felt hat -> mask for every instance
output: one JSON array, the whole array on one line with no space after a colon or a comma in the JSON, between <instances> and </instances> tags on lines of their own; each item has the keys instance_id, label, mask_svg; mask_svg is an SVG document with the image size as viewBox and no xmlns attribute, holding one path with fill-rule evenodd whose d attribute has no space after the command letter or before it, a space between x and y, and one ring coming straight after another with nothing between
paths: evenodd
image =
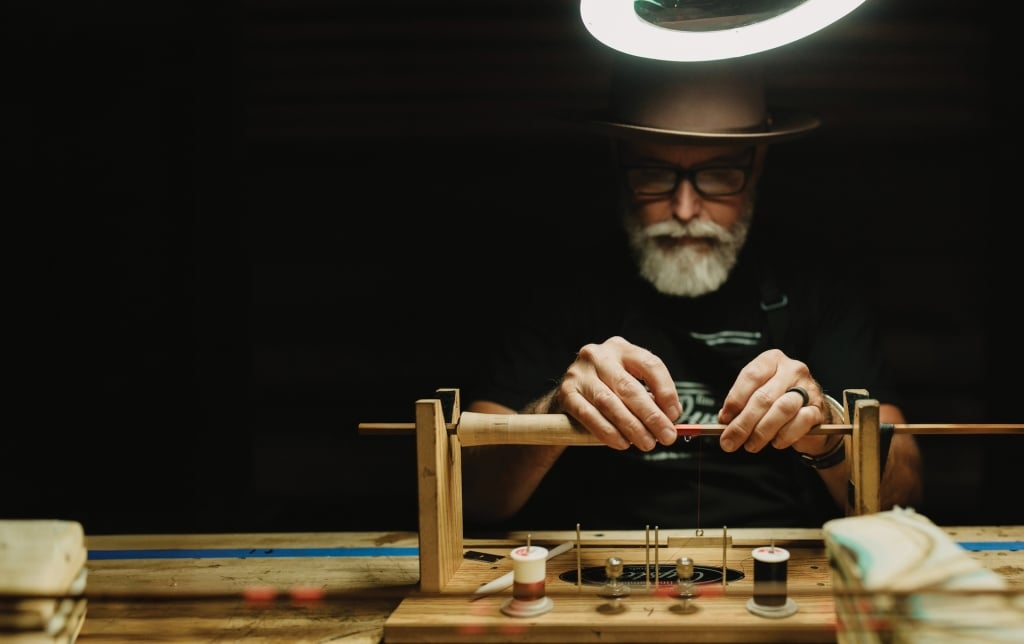
<instances>
[{"instance_id":1,"label":"felt hat","mask_svg":"<svg viewBox=\"0 0 1024 644\"><path fill-rule=\"evenodd\" d=\"M691 63L657 61L638 59L622 61L613 69L607 110L589 115L585 120L590 126L618 138L641 138L700 145L772 143L804 135L821 125L816 116L797 111L767 106L762 70L754 63L729 60Z\"/></svg>"}]
</instances>

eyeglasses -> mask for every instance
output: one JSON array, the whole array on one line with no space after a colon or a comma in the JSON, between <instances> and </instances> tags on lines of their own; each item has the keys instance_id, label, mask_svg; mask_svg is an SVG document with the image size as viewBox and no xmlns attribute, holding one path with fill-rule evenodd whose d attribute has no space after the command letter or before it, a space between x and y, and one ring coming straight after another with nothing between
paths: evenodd
<instances>
[{"instance_id":1,"label":"eyeglasses","mask_svg":"<svg viewBox=\"0 0 1024 644\"><path fill-rule=\"evenodd\" d=\"M644 166L624 167L628 187L638 196L666 196L676 191L683 180L687 178L702 197L724 197L741 193L746 186L751 168L749 164L745 166L712 166L690 169L668 166Z\"/></svg>"}]
</instances>

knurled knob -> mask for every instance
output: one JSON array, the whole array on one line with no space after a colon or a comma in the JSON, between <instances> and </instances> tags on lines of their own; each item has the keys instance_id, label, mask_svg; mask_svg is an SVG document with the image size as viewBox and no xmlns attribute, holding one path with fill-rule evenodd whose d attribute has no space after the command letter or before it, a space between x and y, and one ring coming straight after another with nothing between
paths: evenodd
<instances>
[{"instance_id":1,"label":"knurled knob","mask_svg":"<svg viewBox=\"0 0 1024 644\"><path fill-rule=\"evenodd\" d=\"M621 558L614 556L610 556L606 561L605 569L606 575L609 580L616 580L622 575L623 569L623 561Z\"/></svg>"},{"instance_id":2,"label":"knurled knob","mask_svg":"<svg viewBox=\"0 0 1024 644\"><path fill-rule=\"evenodd\" d=\"M687 557L679 557L676 562L676 571L678 579L683 580L687 580L692 579L694 572L694 565L693 560Z\"/></svg>"}]
</instances>

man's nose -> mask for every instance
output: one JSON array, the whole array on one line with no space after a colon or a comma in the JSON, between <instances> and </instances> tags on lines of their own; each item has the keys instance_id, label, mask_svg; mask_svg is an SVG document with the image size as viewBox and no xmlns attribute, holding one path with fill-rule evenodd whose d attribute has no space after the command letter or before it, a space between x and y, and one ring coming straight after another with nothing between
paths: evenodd
<instances>
[{"instance_id":1,"label":"man's nose","mask_svg":"<svg viewBox=\"0 0 1024 644\"><path fill-rule=\"evenodd\" d=\"M679 184L673 194L671 201L672 213L675 218L685 222L690 220L700 215L702 203L702 199L689 178L684 178Z\"/></svg>"}]
</instances>

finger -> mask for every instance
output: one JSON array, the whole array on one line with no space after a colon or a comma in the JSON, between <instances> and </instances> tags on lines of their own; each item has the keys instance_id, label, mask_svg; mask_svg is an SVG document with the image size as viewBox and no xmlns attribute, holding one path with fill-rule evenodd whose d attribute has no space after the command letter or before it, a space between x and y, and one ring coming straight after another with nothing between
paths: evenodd
<instances>
[{"instance_id":1,"label":"finger","mask_svg":"<svg viewBox=\"0 0 1024 644\"><path fill-rule=\"evenodd\" d=\"M763 423L763 419L775 400L771 394L764 386L756 390L748 398L740 413L724 428L720 437L720 445L726 452L732 452L743 446L750 451L758 451L775 433L774 429ZM749 441L753 442L748 446Z\"/></svg>"},{"instance_id":2,"label":"finger","mask_svg":"<svg viewBox=\"0 0 1024 644\"><path fill-rule=\"evenodd\" d=\"M790 388L777 398L766 413L758 421L743 444L744 449L755 454L769 444L778 449L786 448L802 438L814 427L822 422L823 418L820 408L810 404L804 404L805 399L810 401L810 394L802 387L800 392Z\"/></svg>"},{"instance_id":3,"label":"finger","mask_svg":"<svg viewBox=\"0 0 1024 644\"><path fill-rule=\"evenodd\" d=\"M801 397L801 406L804 407L809 405L810 401L810 395L808 391L804 388L799 386L794 386L787 389L784 393L789 394L794 393Z\"/></svg>"},{"instance_id":4,"label":"finger","mask_svg":"<svg viewBox=\"0 0 1024 644\"><path fill-rule=\"evenodd\" d=\"M561 393L563 409L593 435L606 445L617 450L627 450L631 445L631 441L620 432L618 427L614 424L583 395L577 390L568 390Z\"/></svg>"},{"instance_id":5,"label":"finger","mask_svg":"<svg viewBox=\"0 0 1024 644\"><path fill-rule=\"evenodd\" d=\"M809 403L813 395L820 395L810 393L808 389L817 389L816 384L803 387L796 385L780 390L783 386L778 383L792 382L790 377L779 372L765 384L757 389L747 400L742 409L723 431L720 441L721 446L727 451L735 451L741 446L748 452L756 453L775 440L778 433L800 415L805 407L805 401ZM814 423L820 423L820 414L805 414L809 420L805 423L797 423L794 427L801 429L802 433L806 433ZM795 436L787 436L785 440L797 440L802 434ZM802 363L790 361L788 362L802 368Z\"/></svg>"},{"instance_id":6,"label":"finger","mask_svg":"<svg viewBox=\"0 0 1024 644\"><path fill-rule=\"evenodd\" d=\"M772 447L776 449L785 449L789 447L798 448L798 451L806 451L812 453L818 453L824 449L829 439L827 435L808 437L808 432L813 428L821 424L820 410L812 406L802 408L793 419L779 428L771 442ZM813 439L813 443L803 444L803 448L799 449L798 443L802 440L809 441Z\"/></svg>"},{"instance_id":7,"label":"finger","mask_svg":"<svg viewBox=\"0 0 1024 644\"><path fill-rule=\"evenodd\" d=\"M653 401L645 386L639 381L627 372L613 368L613 373L604 373L599 368L600 383L594 387L591 401L600 413L614 425L625 439L643 451L649 451L657 445L660 435L655 433L659 422L668 423L667 419ZM649 422L655 425L654 431L647 426Z\"/></svg>"},{"instance_id":8,"label":"finger","mask_svg":"<svg viewBox=\"0 0 1024 644\"><path fill-rule=\"evenodd\" d=\"M618 428L625 438L644 451L652 450L658 442L669 446L678 438L673 421L682 413L674 383L664 363L650 351L629 343L621 338L613 338L608 341L609 346L585 347L580 354L586 359L592 358L599 380L607 389L595 388L590 401ZM600 353L610 347L616 359L600 359L590 353Z\"/></svg>"},{"instance_id":9,"label":"finger","mask_svg":"<svg viewBox=\"0 0 1024 644\"><path fill-rule=\"evenodd\" d=\"M595 345L587 345L580 350L575 361L569 365L558 387L558 391L555 397L562 411L571 416L581 425L606 445L615 449L624 450L630 448L630 441L620 433L617 427L594 405L592 401L608 394L602 393L604 386L600 381L596 371L596 364L601 360L599 347Z\"/></svg>"},{"instance_id":10,"label":"finger","mask_svg":"<svg viewBox=\"0 0 1024 644\"><path fill-rule=\"evenodd\" d=\"M784 402L786 398L792 399L799 396L801 406L794 411L792 420L782 425L772 442L773 446L779 449L794 446L799 441L804 441L800 448L813 451L825 447L829 441L827 436L815 437L807 437L808 432L813 428L830 419L831 415L825 411L824 394L820 386L815 380L805 387L798 385L788 388L776 404L785 414L785 408L791 402Z\"/></svg>"},{"instance_id":11,"label":"finger","mask_svg":"<svg viewBox=\"0 0 1024 644\"><path fill-rule=\"evenodd\" d=\"M643 451L649 451L657 445L657 438L647 427L644 421L652 418L654 423L662 422L672 430L674 440L675 433L671 423L660 410L643 384L623 368L619 348L589 343L581 348L575 361L569 367L560 386L560 394L563 406L581 424L606 445L623 451L633 444ZM646 415L643 420L634 413L626 401Z\"/></svg>"},{"instance_id":12,"label":"finger","mask_svg":"<svg viewBox=\"0 0 1024 644\"><path fill-rule=\"evenodd\" d=\"M786 441L796 440L810 429L811 425L797 422L802 411L809 403L810 395L804 387L795 386L789 388L778 397L757 423L743 446L746 451L756 453L769 444L781 448Z\"/></svg>"},{"instance_id":13,"label":"finger","mask_svg":"<svg viewBox=\"0 0 1024 644\"><path fill-rule=\"evenodd\" d=\"M762 390L768 383L779 375L780 366L789 360L781 351L773 349L762 352L742 368L725 398L719 416L719 421L724 424L730 424L744 412L756 411L758 420L765 412L777 396L772 394L771 390ZM756 420L748 417L740 423L752 427ZM756 410L750 407L751 403L761 405ZM789 383L795 382L797 378L793 378ZM757 401L759 395L764 397ZM782 387L779 392L786 388Z\"/></svg>"},{"instance_id":14,"label":"finger","mask_svg":"<svg viewBox=\"0 0 1024 644\"><path fill-rule=\"evenodd\" d=\"M820 453L828 448L833 439L828 435L808 435L808 431L831 419L821 407L812 404L802 408L796 420L792 424L792 428L788 428L777 437L776 447L780 448L791 447L801 452L815 454Z\"/></svg>"},{"instance_id":15,"label":"finger","mask_svg":"<svg viewBox=\"0 0 1024 644\"><path fill-rule=\"evenodd\" d=\"M663 424L659 417L658 422L664 430L674 438L675 434L672 424L683 412L675 383L666 365L658 356L643 348L634 346L623 355L623 366L633 376L642 382L650 397L668 422ZM649 414L649 406L645 404L648 400L646 397L638 401L638 406L634 409L641 418ZM639 413L642 410L648 410L648 414ZM627 399L627 404L633 401Z\"/></svg>"}]
</instances>

